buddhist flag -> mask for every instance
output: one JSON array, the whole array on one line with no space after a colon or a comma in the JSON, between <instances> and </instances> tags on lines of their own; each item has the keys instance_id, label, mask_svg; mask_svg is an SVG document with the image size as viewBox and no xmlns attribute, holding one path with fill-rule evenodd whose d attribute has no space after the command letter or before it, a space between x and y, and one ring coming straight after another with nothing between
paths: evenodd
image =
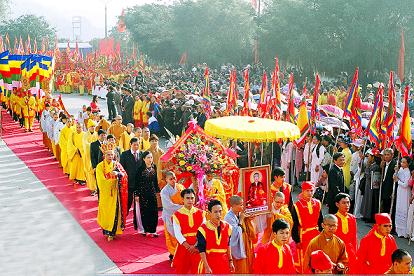
<instances>
[{"instance_id":1,"label":"buddhist flag","mask_svg":"<svg viewBox=\"0 0 414 276\"><path fill-rule=\"evenodd\" d=\"M243 106L242 115L244 116L248 116L249 114L249 101L250 93L249 74L249 70L247 67L244 72L244 93Z\"/></svg>"},{"instance_id":2,"label":"buddhist flag","mask_svg":"<svg viewBox=\"0 0 414 276\"><path fill-rule=\"evenodd\" d=\"M352 110L355 102L356 96L358 92L358 68L356 68L353 79L351 85L349 89L348 95L346 101L345 109L344 111L344 115L348 115L351 119L353 115L353 114Z\"/></svg>"},{"instance_id":3,"label":"buddhist flag","mask_svg":"<svg viewBox=\"0 0 414 276\"><path fill-rule=\"evenodd\" d=\"M378 88L371 117L367 127L367 132L369 140L375 144L375 147L379 149L382 148L381 143L381 128L383 116L383 96L384 88L382 84L378 87Z\"/></svg>"},{"instance_id":4,"label":"buddhist flag","mask_svg":"<svg viewBox=\"0 0 414 276\"><path fill-rule=\"evenodd\" d=\"M397 139L396 144L397 149L400 151L402 156L411 156L412 152L412 145L411 130L410 117L408 104L409 96L409 86L405 86L404 99L404 109L402 118L398 134L400 135Z\"/></svg>"},{"instance_id":5,"label":"buddhist flag","mask_svg":"<svg viewBox=\"0 0 414 276\"><path fill-rule=\"evenodd\" d=\"M293 73L290 73L289 79L288 90L288 104L286 114L286 121L288 121L292 123L295 123L295 119L296 113L295 115L294 98L293 92L294 82L294 78Z\"/></svg>"},{"instance_id":6,"label":"buddhist flag","mask_svg":"<svg viewBox=\"0 0 414 276\"><path fill-rule=\"evenodd\" d=\"M203 101L205 110L206 110L206 115L207 119L210 117L211 113L211 107L210 88L209 75L209 71L208 67L206 67L204 75L205 81L205 85L202 94Z\"/></svg>"},{"instance_id":7,"label":"buddhist flag","mask_svg":"<svg viewBox=\"0 0 414 276\"><path fill-rule=\"evenodd\" d=\"M314 91L312 100L311 113L311 133L314 134L316 133L316 120L318 120L320 119L320 115L318 105L319 94L320 90L320 86L321 82L320 81L319 75L320 74L316 73Z\"/></svg>"},{"instance_id":8,"label":"buddhist flag","mask_svg":"<svg viewBox=\"0 0 414 276\"><path fill-rule=\"evenodd\" d=\"M382 126L382 130L385 135L386 135L386 139L389 143L393 141L393 137L394 129L396 122L396 93L394 83L394 75L392 71L391 70L388 86L388 105L387 112L384 118L384 120ZM390 146L390 143L385 146Z\"/></svg>"},{"instance_id":9,"label":"buddhist flag","mask_svg":"<svg viewBox=\"0 0 414 276\"><path fill-rule=\"evenodd\" d=\"M262 118L266 117L267 103L268 105L267 101L268 83L266 71L264 71L262 79L262 84L260 92L260 97L258 109Z\"/></svg>"},{"instance_id":10,"label":"buddhist flag","mask_svg":"<svg viewBox=\"0 0 414 276\"><path fill-rule=\"evenodd\" d=\"M404 32L405 31L401 30L401 39L399 55L398 64L398 76L401 82L402 83L404 79L404 75L405 57L405 49L404 36Z\"/></svg>"},{"instance_id":11,"label":"buddhist flag","mask_svg":"<svg viewBox=\"0 0 414 276\"><path fill-rule=\"evenodd\" d=\"M297 120L297 125L300 131L300 138L294 142L297 147L301 147L305 141L308 134L310 130L309 123L307 107L306 100L306 85L305 83L304 90L304 94L299 108L299 112Z\"/></svg>"}]
</instances>

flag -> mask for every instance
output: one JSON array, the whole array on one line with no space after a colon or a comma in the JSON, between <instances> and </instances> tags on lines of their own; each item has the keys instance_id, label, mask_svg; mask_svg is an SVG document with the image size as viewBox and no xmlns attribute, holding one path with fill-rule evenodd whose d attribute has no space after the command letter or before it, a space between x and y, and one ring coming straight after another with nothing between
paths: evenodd
<instances>
[{"instance_id":1,"label":"flag","mask_svg":"<svg viewBox=\"0 0 414 276\"><path fill-rule=\"evenodd\" d=\"M31 44L30 35L28 34L27 42L26 47L26 52L27 54L31 54Z\"/></svg>"},{"instance_id":2,"label":"flag","mask_svg":"<svg viewBox=\"0 0 414 276\"><path fill-rule=\"evenodd\" d=\"M24 47L22 38L20 35L18 50L17 49L17 54L23 55L24 53Z\"/></svg>"},{"instance_id":3,"label":"flag","mask_svg":"<svg viewBox=\"0 0 414 276\"><path fill-rule=\"evenodd\" d=\"M6 50L10 50L10 41L8 33L6 33L5 40L5 44L7 48Z\"/></svg>"},{"instance_id":4,"label":"flag","mask_svg":"<svg viewBox=\"0 0 414 276\"><path fill-rule=\"evenodd\" d=\"M320 115L318 105L319 94L320 90L320 86L321 82L320 81L319 75L320 74L316 73L314 91L312 100L311 113L311 133L314 134L316 133L316 120L318 120L320 119Z\"/></svg>"},{"instance_id":5,"label":"flag","mask_svg":"<svg viewBox=\"0 0 414 276\"><path fill-rule=\"evenodd\" d=\"M6 49L4 49L3 37L0 35L0 53L4 52Z\"/></svg>"},{"instance_id":6,"label":"flag","mask_svg":"<svg viewBox=\"0 0 414 276\"><path fill-rule=\"evenodd\" d=\"M249 70L248 68L244 70L244 95L243 104L242 115L244 116L248 116L249 114L249 101L250 93L249 74Z\"/></svg>"},{"instance_id":7,"label":"flag","mask_svg":"<svg viewBox=\"0 0 414 276\"><path fill-rule=\"evenodd\" d=\"M14 40L14 46L13 53L16 54L17 54L19 46L19 43L17 38L15 35Z\"/></svg>"},{"instance_id":8,"label":"flag","mask_svg":"<svg viewBox=\"0 0 414 276\"><path fill-rule=\"evenodd\" d=\"M237 103L238 92L236 88L237 78L237 73L235 69L231 71L230 72L230 82L229 89L227 94L226 113L229 114L231 110L235 107L236 107Z\"/></svg>"},{"instance_id":9,"label":"flag","mask_svg":"<svg viewBox=\"0 0 414 276\"><path fill-rule=\"evenodd\" d=\"M38 50L36 37L34 39L33 49L33 53L36 54L37 54Z\"/></svg>"},{"instance_id":10,"label":"flag","mask_svg":"<svg viewBox=\"0 0 414 276\"><path fill-rule=\"evenodd\" d=\"M69 40L67 41L67 45L66 52L68 56L69 56L69 55L71 51L70 44Z\"/></svg>"},{"instance_id":11,"label":"flag","mask_svg":"<svg viewBox=\"0 0 414 276\"><path fill-rule=\"evenodd\" d=\"M205 110L206 110L206 114L207 120L211 115L211 107L210 88L209 75L209 71L208 67L206 67L204 75L205 81L205 85L202 94L203 101Z\"/></svg>"},{"instance_id":12,"label":"flag","mask_svg":"<svg viewBox=\"0 0 414 276\"><path fill-rule=\"evenodd\" d=\"M301 147L305 141L308 134L310 130L309 123L307 107L306 100L306 85L305 83L304 90L304 95L302 96L302 100L299 108L299 112L297 120L297 125L300 131L300 138L293 143L298 147Z\"/></svg>"},{"instance_id":13,"label":"flag","mask_svg":"<svg viewBox=\"0 0 414 276\"><path fill-rule=\"evenodd\" d=\"M347 115L350 117L348 118L352 118L353 114L352 110L355 102L356 95L358 92L358 68L356 68L352 82L347 96L346 103L344 111L344 116Z\"/></svg>"},{"instance_id":14,"label":"flag","mask_svg":"<svg viewBox=\"0 0 414 276\"><path fill-rule=\"evenodd\" d=\"M185 51L181 56L179 61L179 65L185 65L187 61L187 51Z\"/></svg>"},{"instance_id":15,"label":"flag","mask_svg":"<svg viewBox=\"0 0 414 276\"><path fill-rule=\"evenodd\" d=\"M405 52L404 33L403 28L401 31L401 38L399 55L398 62L398 76L401 82L402 83L403 83L404 77Z\"/></svg>"},{"instance_id":16,"label":"flag","mask_svg":"<svg viewBox=\"0 0 414 276\"><path fill-rule=\"evenodd\" d=\"M398 133L399 138L398 136L396 143L396 148L401 152L401 156L405 157L406 156L411 156L412 154L412 149L411 126L411 122L408 104L409 96L409 86L405 86L404 99L404 108L403 115L401 120L400 127Z\"/></svg>"},{"instance_id":17,"label":"flag","mask_svg":"<svg viewBox=\"0 0 414 276\"><path fill-rule=\"evenodd\" d=\"M266 116L267 112L266 113L268 101L267 103L267 101L268 83L266 71L264 71L262 79L262 84L260 92L260 97L258 109L262 118L263 118Z\"/></svg>"},{"instance_id":18,"label":"flag","mask_svg":"<svg viewBox=\"0 0 414 276\"><path fill-rule=\"evenodd\" d=\"M41 49L41 54L46 54L46 42L44 38L42 38Z\"/></svg>"},{"instance_id":19,"label":"flag","mask_svg":"<svg viewBox=\"0 0 414 276\"><path fill-rule=\"evenodd\" d=\"M295 123L295 115L296 117L295 111L293 94L294 78L293 73L290 73L289 79L288 90L288 104L286 114L286 118L285 120L292 123Z\"/></svg>"},{"instance_id":20,"label":"flag","mask_svg":"<svg viewBox=\"0 0 414 276\"><path fill-rule=\"evenodd\" d=\"M359 135L362 133L362 123L361 104L362 102L360 96L359 96L361 87L360 89L359 85L357 88L357 91L355 95L354 102L352 110L352 114L350 122L351 128L351 129L355 130L356 134Z\"/></svg>"},{"instance_id":21,"label":"flag","mask_svg":"<svg viewBox=\"0 0 414 276\"><path fill-rule=\"evenodd\" d=\"M118 26L117 24L117 29L119 33L124 33L126 31L126 27L124 19L125 19L124 13L124 9L123 8L120 18L119 16Z\"/></svg>"},{"instance_id":22,"label":"flag","mask_svg":"<svg viewBox=\"0 0 414 276\"><path fill-rule=\"evenodd\" d=\"M281 116L281 100L280 87L279 68L278 57L276 57L275 65L275 69L272 75L272 91L273 93L270 104L268 104L268 109L270 109L266 112L269 113L271 107L272 111L272 115L275 120L280 120Z\"/></svg>"},{"instance_id":23,"label":"flag","mask_svg":"<svg viewBox=\"0 0 414 276\"><path fill-rule=\"evenodd\" d=\"M374 143L376 148L380 149L382 148L381 143L381 128L383 116L383 96L384 88L382 84L378 87L377 94L375 100L374 105L370 119L367 127L367 131L368 139L373 143Z\"/></svg>"},{"instance_id":24,"label":"flag","mask_svg":"<svg viewBox=\"0 0 414 276\"><path fill-rule=\"evenodd\" d=\"M388 86L388 107L382 126L382 132L386 135L385 138L388 142L386 146L388 147L393 140L394 126L395 128L396 122L396 108L397 110L396 103L396 93L394 83L394 75L392 71L391 70Z\"/></svg>"}]
</instances>

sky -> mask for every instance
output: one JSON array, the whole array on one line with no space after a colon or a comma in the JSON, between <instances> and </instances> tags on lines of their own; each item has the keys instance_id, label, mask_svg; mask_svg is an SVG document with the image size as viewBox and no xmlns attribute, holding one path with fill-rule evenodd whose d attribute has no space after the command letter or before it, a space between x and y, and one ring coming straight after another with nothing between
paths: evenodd
<instances>
[{"instance_id":1,"label":"sky","mask_svg":"<svg viewBox=\"0 0 414 276\"><path fill-rule=\"evenodd\" d=\"M105 9L105 1L107 5L108 31L117 23L117 16L121 15L123 8L131 7L135 5L143 5L148 3L159 2L159 0L10 0L9 14L12 19L24 14L34 14L38 16L44 16L49 23L56 28L57 32L58 38L69 38L73 40L72 18L75 16L81 16L81 30L80 41L88 41L94 38L101 38L105 36L105 23L104 19ZM162 1L163 2L171 2L168 0Z\"/></svg>"}]
</instances>

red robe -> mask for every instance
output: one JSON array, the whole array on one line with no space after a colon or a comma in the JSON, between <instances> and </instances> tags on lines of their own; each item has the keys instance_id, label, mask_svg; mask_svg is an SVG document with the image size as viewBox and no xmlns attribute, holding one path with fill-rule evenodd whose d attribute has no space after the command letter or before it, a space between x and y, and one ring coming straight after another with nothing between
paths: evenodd
<instances>
[{"instance_id":1,"label":"red robe","mask_svg":"<svg viewBox=\"0 0 414 276\"><path fill-rule=\"evenodd\" d=\"M287 245L279 246L272 241L263 246L258 249L256 257L254 263L254 274L296 274L296 271L294 267L294 263L292 253L290 247Z\"/></svg>"},{"instance_id":2,"label":"red robe","mask_svg":"<svg viewBox=\"0 0 414 276\"><path fill-rule=\"evenodd\" d=\"M349 214L345 217L338 212L336 215L338 219L338 226L337 230L335 234L345 243L347 254L348 252L349 265L349 269L348 273L353 274L356 263L356 254L358 246L357 235L357 225L355 216Z\"/></svg>"},{"instance_id":3,"label":"red robe","mask_svg":"<svg viewBox=\"0 0 414 276\"><path fill-rule=\"evenodd\" d=\"M212 271L212 274L230 274L229 261L227 252L229 245L229 241L231 233L231 226L227 222L223 221L220 222L221 225L220 236L219 238L217 234L217 229L211 222L207 221L199 227L198 231L202 234L206 241L206 254L207 262ZM198 273L204 274L205 269L201 260L200 263Z\"/></svg>"},{"instance_id":4,"label":"red robe","mask_svg":"<svg viewBox=\"0 0 414 276\"><path fill-rule=\"evenodd\" d=\"M203 222L203 218L204 216L203 211L194 207L191 212L184 207L176 211L173 216L173 220L180 225L182 235L186 238L187 243L191 245L195 245L196 239L197 230ZM174 257L172 264L176 271L176 274L196 274L198 269L198 265L200 261L200 254L191 254L182 244L178 244L175 252Z\"/></svg>"},{"instance_id":5,"label":"red robe","mask_svg":"<svg viewBox=\"0 0 414 276\"><path fill-rule=\"evenodd\" d=\"M282 185L282 193L284 194L285 198L285 204L290 207L291 193L291 185L285 182ZM271 186L272 199L273 201L276 192L279 192L279 189L276 188L273 182Z\"/></svg>"},{"instance_id":6,"label":"red robe","mask_svg":"<svg viewBox=\"0 0 414 276\"><path fill-rule=\"evenodd\" d=\"M391 234L384 237L385 241L385 248L383 248L382 243L381 235L379 235L377 231L373 230L368 233L360 242L360 247L357 254L357 264L354 272L358 274L383 274L389 270L392 264L391 257L392 253L397 249L397 246L394 238ZM380 251L385 250L382 252Z\"/></svg>"}]
</instances>

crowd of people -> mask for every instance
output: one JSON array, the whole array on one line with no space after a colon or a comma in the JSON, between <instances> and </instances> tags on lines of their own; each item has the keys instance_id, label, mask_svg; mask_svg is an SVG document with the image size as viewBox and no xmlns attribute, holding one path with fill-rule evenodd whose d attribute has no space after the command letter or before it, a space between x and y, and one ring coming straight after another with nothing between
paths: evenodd
<instances>
[{"instance_id":1,"label":"crowd of people","mask_svg":"<svg viewBox=\"0 0 414 276\"><path fill-rule=\"evenodd\" d=\"M272 163L272 209L267 215L248 216L244 211L247 203L237 194L225 194L221 180L212 172L206 172L205 193L208 203L205 211L196 207L198 185L196 180L188 189L177 182L176 172L163 169L159 159L164 153L159 144L159 136L181 135L190 120L196 120L201 128L207 119L206 111L199 97L203 80L201 69L194 67L191 71L179 70L169 71L168 67L154 72L149 76L130 76L120 85L109 79L105 81L108 91L106 95L109 117L102 115L97 96L74 117L67 113L62 102L54 99L48 94L40 99L14 91L10 97L1 99L11 116L28 131L32 131L33 119L38 116L45 146L53 154L64 172L75 185L87 185L92 196L98 196L98 222L106 239L111 241L124 230L126 217L133 216L134 228L144 236L157 238L158 211L161 206L166 246L172 266L177 273L248 273L271 274L316 273L382 274L387 273L403 274L411 272L411 257L409 252L398 248L393 234L413 240L414 174L410 157L397 158L397 153L389 147L380 152L353 131L341 134L337 128L333 131L319 130L316 134L308 136L305 145L297 146L294 141L252 146L250 154L246 143L230 144L240 156L237 161L238 167ZM228 66L214 71L219 77L211 82L213 92L211 117L224 116L225 90L226 75L218 73L228 71ZM321 96L320 101L341 107L346 95L345 88L327 83L325 88L328 93ZM358 243L356 218L375 224L370 232ZM292 192L294 186L299 186L302 192L295 199ZM324 204L328 207L327 214L323 215ZM256 91L253 79L252 90Z\"/></svg>"}]
</instances>

